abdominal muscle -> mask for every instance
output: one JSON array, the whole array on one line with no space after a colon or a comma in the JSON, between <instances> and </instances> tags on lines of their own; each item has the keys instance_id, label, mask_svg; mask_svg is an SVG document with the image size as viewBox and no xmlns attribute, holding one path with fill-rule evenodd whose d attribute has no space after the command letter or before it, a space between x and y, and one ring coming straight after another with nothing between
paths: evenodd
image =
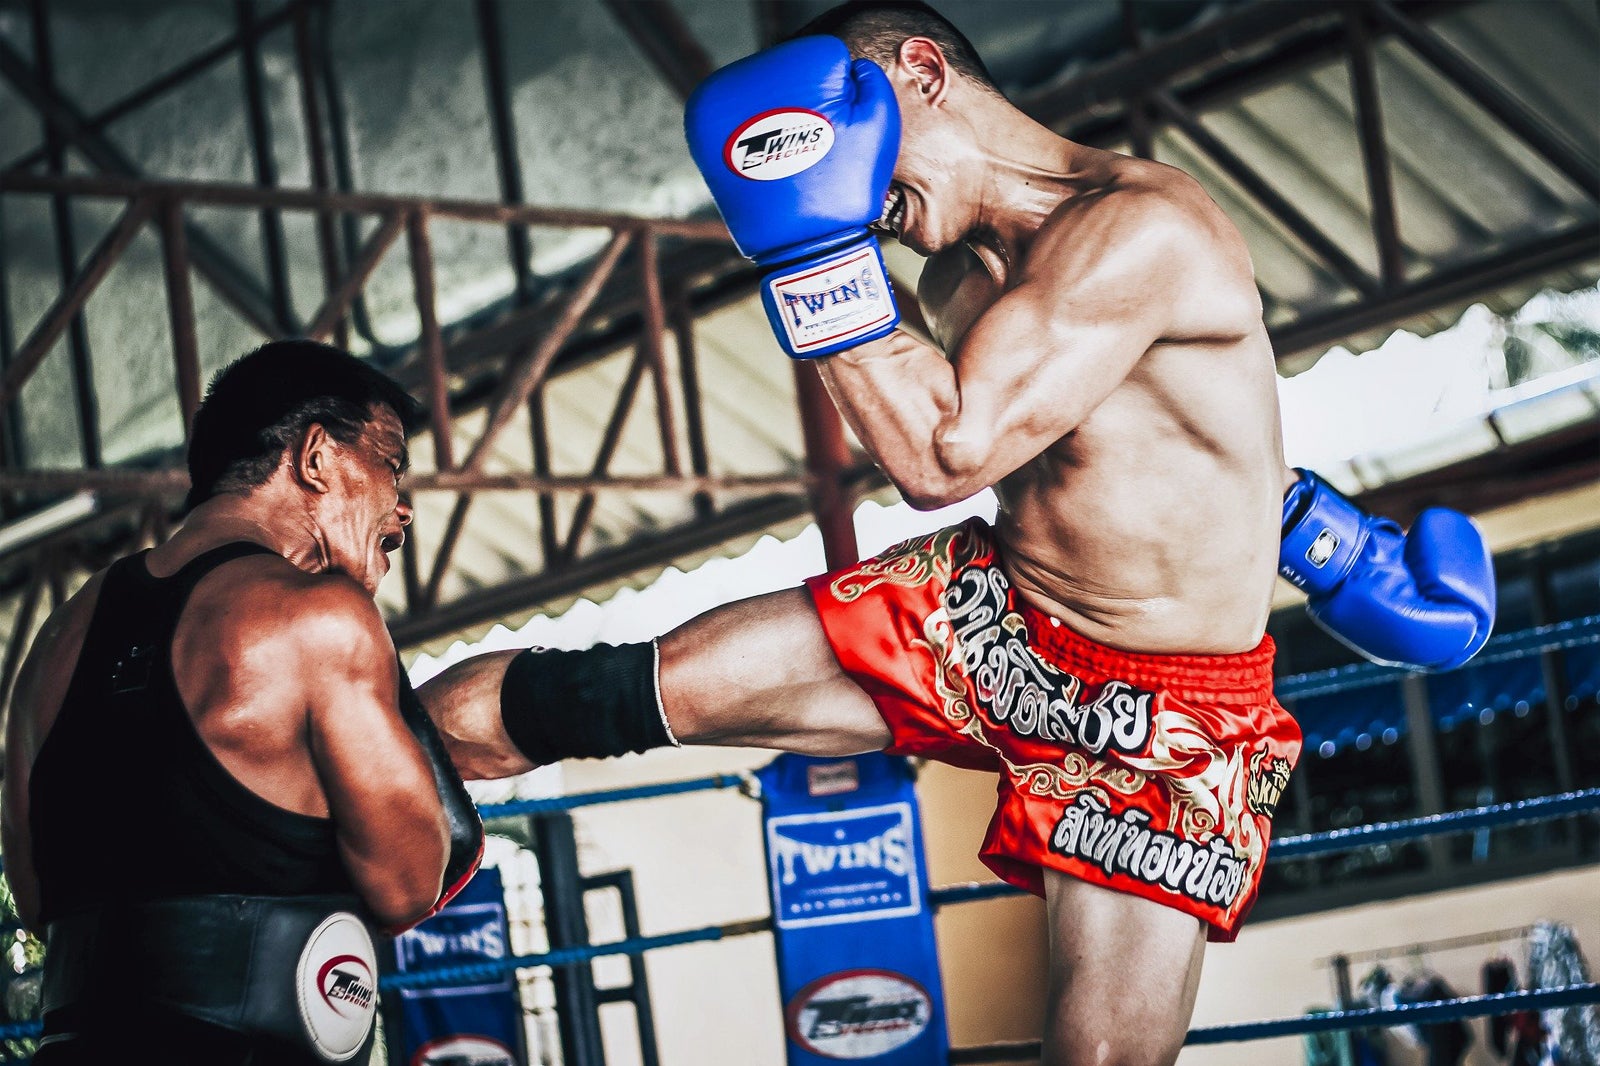
<instances>
[{"instance_id":1,"label":"abdominal muscle","mask_svg":"<svg viewBox=\"0 0 1600 1066\"><path fill-rule=\"evenodd\" d=\"M1181 411L1164 401L1157 377L1175 361L1189 364L1184 377L1199 394L1208 390L1204 364L1219 355L1168 350L1147 355L1138 369L1078 429L996 486L1001 508L996 524L1002 566L1024 600L1097 643L1129 651L1163 654L1231 654L1254 649L1263 636L1275 579L1282 470L1275 405L1264 413L1245 393L1251 391L1238 371L1210 376L1209 387L1226 389L1220 411L1202 395L1185 395Z\"/></svg>"}]
</instances>

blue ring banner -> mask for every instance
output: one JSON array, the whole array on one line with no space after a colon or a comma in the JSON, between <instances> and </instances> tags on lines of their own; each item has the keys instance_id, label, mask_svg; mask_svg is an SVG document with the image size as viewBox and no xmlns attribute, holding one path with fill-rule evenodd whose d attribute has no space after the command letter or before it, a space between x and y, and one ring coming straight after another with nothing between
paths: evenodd
<instances>
[{"instance_id":1,"label":"blue ring banner","mask_svg":"<svg viewBox=\"0 0 1600 1066\"><path fill-rule=\"evenodd\" d=\"M874 753L840 760L783 755L758 773L764 806L765 840L789 1066L834 1066L842 1060L881 1066L918 1066L947 1061L949 1048L919 811L907 760Z\"/></svg>"}]
</instances>

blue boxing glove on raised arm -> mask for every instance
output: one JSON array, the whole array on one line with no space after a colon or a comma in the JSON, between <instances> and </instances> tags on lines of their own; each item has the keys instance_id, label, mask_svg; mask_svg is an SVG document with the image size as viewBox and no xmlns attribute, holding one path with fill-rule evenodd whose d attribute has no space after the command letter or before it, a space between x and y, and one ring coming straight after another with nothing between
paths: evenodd
<instances>
[{"instance_id":1,"label":"blue boxing glove on raised arm","mask_svg":"<svg viewBox=\"0 0 1600 1066\"><path fill-rule=\"evenodd\" d=\"M1483 537L1467 515L1439 507L1423 511L1406 534L1391 520L1370 515L1315 474L1300 469L1300 479L1285 497L1279 574L1307 593L1310 616L1335 637L1373 661L1433 670L1448 670L1466 663L1487 641L1495 618L1496 591L1492 559Z\"/></svg>"},{"instance_id":2,"label":"blue boxing glove on raised arm","mask_svg":"<svg viewBox=\"0 0 1600 1066\"><path fill-rule=\"evenodd\" d=\"M837 37L813 36L793 40L742 59L715 72L694 91L686 105L685 124L689 148L740 251L760 265L780 267L762 281L762 302L779 341L791 358L818 358L889 334L900 320L877 241L867 229L882 213L899 147L900 114L888 77L871 60L851 60L848 48Z\"/></svg>"}]
</instances>

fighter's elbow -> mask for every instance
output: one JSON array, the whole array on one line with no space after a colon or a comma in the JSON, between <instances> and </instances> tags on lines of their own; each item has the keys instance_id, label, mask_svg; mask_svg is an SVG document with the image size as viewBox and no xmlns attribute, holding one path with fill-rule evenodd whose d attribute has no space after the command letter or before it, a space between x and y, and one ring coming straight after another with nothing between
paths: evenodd
<instances>
[{"instance_id":1,"label":"fighter's elbow","mask_svg":"<svg viewBox=\"0 0 1600 1066\"><path fill-rule=\"evenodd\" d=\"M936 442L929 460L895 479L896 484L907 503L915 510L930 511L963 501L988 486L987 465L988 450L982 442L951 436Z\"/></svg>"},{"instance_id":2,"label":"fighter's elbow","mask_svg":"<svg viewBox=\"0 0 1600 1066\"><path fill-rule=\"evenodd\" d=\"M406 849L408 861L396 864L378 877L371 878L362 886L361 895L372 914L383 927L403 927L428 914L440 897L448 851L448 839L442 833L437 851L425 846Z\"/></svg>"},{"instance_id":3,"label":"fighter's elbow","mask_svg":"<svg viewBox=\"0 0 1600 1066\"><path fill-rule=\"evenodd\" d=\"M900 487L901 494L906 503L914 510L923 512L932 511L957 503L969 497L974 492L964 492L948 486L920 485L914 488L903 483Z\"/></svg>"},{"instance_id":4,"label":"fighter's elbow","mask_svg":"<svg viewBox=\"0 0 1600 1066\"><path fill-rule=\"evenodd\" d=\"M364 900L372 916L380 928L394 930L407 928L429 914L439 897L439 890L426 898L420 895L398 894L366 895Z\"/></svg>"}]
</instances>

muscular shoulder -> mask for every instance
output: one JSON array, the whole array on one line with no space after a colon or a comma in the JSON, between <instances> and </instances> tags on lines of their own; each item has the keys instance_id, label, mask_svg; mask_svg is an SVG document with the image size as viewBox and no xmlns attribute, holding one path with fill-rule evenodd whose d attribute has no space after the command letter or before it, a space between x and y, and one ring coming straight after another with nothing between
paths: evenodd
<instances>
[{"instance_id":1,"label":"muscular shoulder","mask_svg":"<svg viewBox=\"0 0 1600 1066\"><path fill-rule=\"evenodd\" d=\"M1248 330L1259 322L1261 310L1248 251L1238 230L1193 178L1175 168L1144 160L1121 158L1109 168L1108 180L1090 192L1068 199L1041 227L1026 262L1029 277L1060 278L1064 284L1080 283L1091 288L1112 285L1129 296L1168 301L1179 323L1191 317L1188 310L1202 307L1206 328L1218 326L1225 332Z\"/></svg>"},{"instance_id":2,"label":"muscular shoulder","mask_svg":"<svg viewBox=\"0 0 1600 1066\"><path fill-rule=\"evenodd\" d=\"M290 658L317 664L319 671L343 668L357 669L391 669L395 651L375 600L355 581L339 573L309 574L283 560L270 557L240 562L243 569L223 592L227 608L219 622L232 644L242 641L258 646L269 645Z\"/></svg>"}]
</instances>

